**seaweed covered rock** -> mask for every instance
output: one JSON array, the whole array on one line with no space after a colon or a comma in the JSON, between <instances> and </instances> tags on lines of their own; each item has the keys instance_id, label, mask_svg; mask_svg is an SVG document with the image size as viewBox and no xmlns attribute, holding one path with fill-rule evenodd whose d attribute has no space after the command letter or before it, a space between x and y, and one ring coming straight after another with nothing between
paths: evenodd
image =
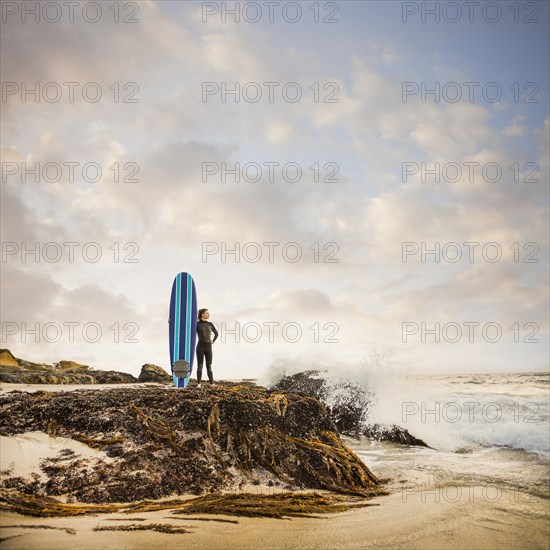
<instances>
[{"instance_id":1,"label":"seaweed covered rock","mask_svg":"<svg viewBox=\"0 0 550 550\"><path fill-rule=\"evenodd\" d=\"M138 378L139 382L168 383L172 382L172 376L159 366L152 364L144 364L141 369L141 372Z\"/></svg>"},{"instance_id":2,"label":"seaweed covered rock","mask_svg":"<svg viewBox=\"0 0 550 550\"><path fill-rule=\"evenodd\" d=\"M395 443L408 445L427 446L425 442L415 437L406 429L396 425L387 426L369 423L368 418L372 395L358 385L348 381L329 381L321 371L312 370L298 373L291 376L286 376L271 389L293 392L314 397L320 400L327 406L332 418L340 432L356 436L363 435L375 441L390 441Z\"/></svg>"},{"instance_id":3,"label":"seaweed covered rock","mask_svg":"<svg viewBox=\"0 0 550 550\"><path fill-rule=\"evenodd\" d=\"M410 445L428 447L428 445L422 440L412 435L408 430L396 425L391 425L369 424L363 429L362 434L372 440L377 441L389 441L405 445Z\"/></svg>"},{"instance_id":4,"label":"seaweed covered rock","mask_svg":"<svg viewBox=\"0 0 550 550\"><path fill-rule=\"evenodd\" d=\"M340 432L350 432L359 430L366 422L370 404L371 396L356 384L349 381L339 381L329 382L322 372L313 370L299 373L284 378L271 389L289 391L311 396L323 402L328 408L337 427Z\"/></svg>"},{"instance_id":5,"label":"seaweed covered rock","mask_svg":"<svg viewBox=\"0 0 550 550\"><path fill-rule=\"evenodd\" d=\"M173 494L211 492L249 482L268 482L298 487L326 489L343 493L366 495L380 490L380 482L357 456L341 443L327 409L317 399L255 387L226 384L206 389L190 386L185 391L169 388L136 386L98 390L81 390L69 392L13 392L0 398L0 432L7 436L36 430L71 438L103 451L102 458L86 459L70 453L44 462L41 468L48 478L44 481L9 478L4 485L32 494L51 496L66 494L83 502L124 502L165 497Z\"/></svg>"},{"instance_id":6,"label":"seaweed covered rock","mask_svg":"<svg viewBox=\"0 0 550 550\"><path fill-rule=\"evenodd\" d=\"M272 388L275 389L296 392L311 396L320 400L324 397L326 397L327 389L326 382L322 375L321 371L313 370L309 370L289 376L285 376Z\"/></svg>"}]
</instances>

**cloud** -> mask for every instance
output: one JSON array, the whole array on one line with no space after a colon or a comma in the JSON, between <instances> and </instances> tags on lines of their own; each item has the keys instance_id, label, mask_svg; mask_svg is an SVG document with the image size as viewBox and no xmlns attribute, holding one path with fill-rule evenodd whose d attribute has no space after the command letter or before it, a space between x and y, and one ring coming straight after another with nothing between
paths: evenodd
<instances>
[{"instance_id":1,"label":"cloud","mask_svg":"<svg viewBox=\"0 0 550 550\"><path fill-rule=\"evenodd\" d=\"M519 137L523 136L525 131L525 127L520 123L526 120L524 116L519 115L514 117L512 124L508 126L503 130L503 134L507 137Z\"/></svg>"}]
</instances>

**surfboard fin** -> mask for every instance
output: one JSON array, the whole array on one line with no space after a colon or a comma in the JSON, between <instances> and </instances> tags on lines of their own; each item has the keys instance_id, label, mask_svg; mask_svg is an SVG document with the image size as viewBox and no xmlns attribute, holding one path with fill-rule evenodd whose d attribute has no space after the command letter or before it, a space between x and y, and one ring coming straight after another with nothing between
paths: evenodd
<instances>
[{"instance_id":1,"label":"surfboard fin","mask_svg":"<svg viewBox=\"0 0 550 550\"><path fill-rule=\"evenodd\" d=\"M187 377L190 373L190 363L185 360L176 360L174 364L173 371L174 375L179 378L183 378Z\"/></svg>"}]
</instances>

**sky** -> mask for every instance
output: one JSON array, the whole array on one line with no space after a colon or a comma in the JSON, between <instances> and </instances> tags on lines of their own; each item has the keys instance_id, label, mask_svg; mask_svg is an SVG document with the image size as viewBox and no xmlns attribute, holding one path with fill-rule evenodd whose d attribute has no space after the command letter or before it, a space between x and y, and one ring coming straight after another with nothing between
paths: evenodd
<instances>
[{"instance_id":1,"label":"sky","mask_svg":"<svg viewBox=\"0 0 550 550\"><path fill-rule=\"evenodd\" d=\"M167 321L171 284L178 271L193 274L200 307L208 308L221 336L214 346L214 373L217 378L257 378L274 369L368 367L374 363L420 373L533 371L548 369L549 329L548 241L549 171L549 2L481 2L181 2L44 2L3 2L1 23L2 137L1 227L1 346L20 358L47 363L70 359L97 368L138 374L146 362L170 369Z\"/></svg>"}]
</instances>

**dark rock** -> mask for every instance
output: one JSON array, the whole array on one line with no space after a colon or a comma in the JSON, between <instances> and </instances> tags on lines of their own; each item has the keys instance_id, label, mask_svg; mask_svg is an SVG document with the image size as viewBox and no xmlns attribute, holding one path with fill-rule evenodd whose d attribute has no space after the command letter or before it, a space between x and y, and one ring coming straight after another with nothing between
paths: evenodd
<instances>
[{"instance_id":1,"label":"dark rock","mask_svg":"<svg viewBox=\"0 0 550 550\"><path fill-rule=\"evenodd\" d=\"M329 383L321 371L305 371L291 376L285 377L271 389L289 391L313 397L323 402L328 408L337 427L340 432L351 432L361 430L367 419L371 396L358 385L348 381L341 381Z\"/></svg>"},{"instance_id":2,"label":"dark rock","mask_svg":"<svg viewBox=\"0 0 550 550\"><path fill-rule=\"evenodd\" d=\"M322 377L320 371L313 370L309 371L301 372L290 376L286 376L277 383L273 388L308 395L320 400L324 397L326 397L327 390L325 381Z\"/></svg>"},{"instance_id":3,"label":"dark rock","mask_svg":"<svg viewBox=\"0 0 550 550\"><path fill-rule=\"evenodd\" d=\"M139 382L169 383L173 380L172 376L160 367L153 364L144 364L141 369L141 372L138 378Z\"/></svg>"},{"instance_id":4,"label":"dark rock","mask_svg":"<svg viewBox=\"0 0 550 550\"><path fill-rule=\"evenodd\" d=\"M134 376L128 373L119 372L115 371L110 371L94 370L89 372L95 378L95 383L102 384L115 384L132 383L136 383L139 381Z\"/></svg>"},{"instance_id":5,"label":"dark rock","mask_svg":"<svg viewBox=\"0 0 550 550\"><path fill-rule=\"evenodd\" d=\"M408 430L396 425L386 426L382 426L378 424L368 424L361 433L364 435L372 440L379 441L389 441L405 445L411 445L429 447L426 443L410 434Z\"/></svg>"},{"instance_id":6,"label":"dark rock","mask_svg":"<svg viewBox=\"0 0 550 550\"><path fill-rule=\"evenodd\" d=\"M428 446L426 443L410 434L407 430L396 425L384 426L368 423L368 417L372 395L358 385L348 381L329 382L322 371L311 370L285 377L271 389L276 390L282 390L310 396L318 399L326 405L340 433L355 436L363 435L377 441L390 441L396 443L409 445Z\"/></svg>"}]
</instances>

